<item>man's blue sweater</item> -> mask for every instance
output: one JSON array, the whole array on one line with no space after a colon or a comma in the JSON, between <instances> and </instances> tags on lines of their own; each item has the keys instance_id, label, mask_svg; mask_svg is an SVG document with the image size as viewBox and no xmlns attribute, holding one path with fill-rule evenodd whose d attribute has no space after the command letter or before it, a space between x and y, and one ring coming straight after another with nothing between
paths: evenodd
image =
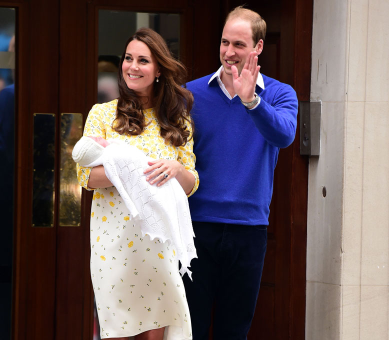
<instances>
[{"instance_id":1,"label":"man's blue sweater","mask_svg":"<svg viewBox=\"0 0 389 340\"><path fill-rule=\"evenodd\" d=\"M274 171L278 159L279 148L285 148L293 142L296 130L298 105L296 93L290 86L263 75L264 89L256 86L256 92L261 98L260 104L254 110L248 110L242 105L238 96L230 100L222 91L215 77L208 86L208 82L212 75L208 75L187 84L187 88L193 93L195 99L192 114L195 123L194 146L194 152L196 156L196 166L200 179L200 186L196 193L189 198L192 221L251 225L268 225L269 209L272 195Z\"/></svg>"}]
</instances>

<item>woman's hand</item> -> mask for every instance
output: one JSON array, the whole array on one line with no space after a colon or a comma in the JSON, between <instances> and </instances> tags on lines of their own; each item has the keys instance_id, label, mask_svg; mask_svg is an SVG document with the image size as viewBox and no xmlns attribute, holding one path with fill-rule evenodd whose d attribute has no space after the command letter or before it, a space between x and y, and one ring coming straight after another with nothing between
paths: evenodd
<instances>
[{"instance_id":1,"label":"woman's hand","mask_svg":"<svg viewBox=\"0 0 389 340\"><path fill-rule=\"evenodd\" d=\"M158 183L157 186L160 186L164 184L172 178L176 178L179 183L187 195L191 192L195 184L195 176L184 167L180 162L174 160L158 159L160 160L151 161L147 163L151 166L144 171L147 176L146 180L151 184Z\"/></svg>"},{"instance_id":2,"label":"woman's hand","mask_svg":"<svg viewBox=\"0 0 389 340\"><path fill-rule=\"evenodd\" d=\"M159 159L160 160L150 161L147 163L151 166L145 170L144 174L148 175L145 179L152 185L158 182L157 186L160 186L164 184L172 178L179 177L185 169L183 165L177 161L173 160Z\"/></svg>"}]
</instances>

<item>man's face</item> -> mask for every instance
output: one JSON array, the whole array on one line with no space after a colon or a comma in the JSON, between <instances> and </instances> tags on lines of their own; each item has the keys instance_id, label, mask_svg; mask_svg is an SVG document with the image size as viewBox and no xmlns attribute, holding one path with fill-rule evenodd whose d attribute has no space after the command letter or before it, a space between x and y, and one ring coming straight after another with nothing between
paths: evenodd
<instances>
[{"instance_id":1,"label":"man's face","mask_svg":"<svg viewBox=\"0 0 389 340\"><path fill-rule=\"evenodd\" d=\"M252 31L250 22L237 18L232 19L228 20L224 27L221 40L220 51L220 60L227 75L232 75L231 66L234 65L238 68L238 73L240 74L251 51L256 51L260 54L263 47L263 42L261 39L255 46L252 37Z\"/></svg>"}]
</instances>

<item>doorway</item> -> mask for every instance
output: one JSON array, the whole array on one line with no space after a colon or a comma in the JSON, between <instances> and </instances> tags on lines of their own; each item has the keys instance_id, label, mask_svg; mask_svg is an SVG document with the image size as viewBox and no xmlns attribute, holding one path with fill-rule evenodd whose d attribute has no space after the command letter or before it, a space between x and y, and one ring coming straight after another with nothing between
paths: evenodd
<instances>
[{"instance_id":1,"label":"doorway","mask_svg":"<svg viewBox=\"0 0 389 340\"><path fill-rule=\"evenodd\" d=\"M219 67L218 50L225 14L239 3L232 1L169 1L151 0L144 4L121 0L74 0L62 1L39 0L0 2L0 6L14 8L16 40L15 174L13 206L13 218L12 327L13 339L93 339L93 293L90 282L89 261L89 219L91 194L84 191L82 196L72 177L71 163L67 162L71 145L82 132L82 125L90 109L99 99L104 100L98 90L98 81L110 70L104 69L99 73L98 64L99 56L117 56L117 51L100 51L99 27L104 15L135 15L137 24L144 20L160 26L166 16L173 15L178 17L179 38L167 37L178 56L187 66L192 79L214 72ZM281 152L277 169L269 233L269 245L262 285L255 316L249 338L304 339L305 301L305 275L307 160L299 155L298 140L292 146ZM295 0L291 1L267 1L248 3L248 7L258 11L271 24L261 64L264 73L292 85L296 90L300 100L309 100L310 58L310 29L312 21L312 1Z\"/></svg>"}]
</instances>

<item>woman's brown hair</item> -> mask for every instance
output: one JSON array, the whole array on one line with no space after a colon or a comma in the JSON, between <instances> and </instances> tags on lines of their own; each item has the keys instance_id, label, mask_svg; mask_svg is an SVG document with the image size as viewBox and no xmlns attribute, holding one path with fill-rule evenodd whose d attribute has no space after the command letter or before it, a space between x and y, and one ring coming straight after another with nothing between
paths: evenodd
<instances>
[{"instance_id":1,"label":"woman's brown hair","mask_svg":"<svg viewBox=\"0 0 389 340\"><path fill-rule=\"evenodd\" d=\"M155 82L153 87L154 91L152 100L156 115L161 131L161 135L166 141L177 147L185 145L192 136L187 126L189 123L194 128L190 115L193 103L193 97L190 91L183 87L186 81L187 72L183 64L176 60L171 54L164 39L157 33L151 29L147 28L141 28L127 41L124 52L121 58L119 69L119 97L116 118L113 125L113 129L120 134L138 135L142 133L145 127L145 120L142 111L141 98L132 90L128 88L122 74L122 66L125 56L126 49L129 43L133 40L137 40L146 44L155 58L158 64L160 73L159 82Z\"/></svg>"}]
</instances>

